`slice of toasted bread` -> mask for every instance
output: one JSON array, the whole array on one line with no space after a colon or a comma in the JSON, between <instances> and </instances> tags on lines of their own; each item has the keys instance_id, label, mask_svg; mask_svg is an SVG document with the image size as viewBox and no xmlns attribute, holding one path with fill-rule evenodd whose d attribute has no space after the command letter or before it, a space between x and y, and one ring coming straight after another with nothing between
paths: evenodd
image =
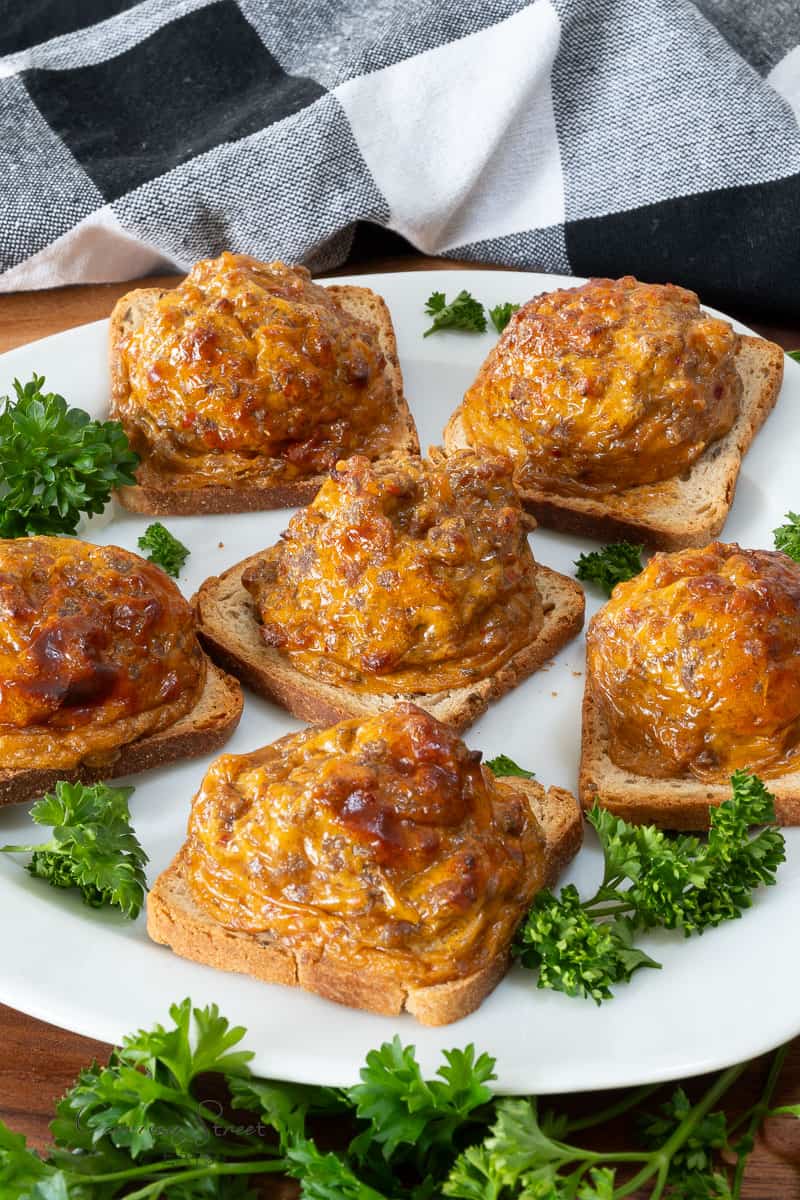
<instances>
[{"instance_id":1,"label":"slice of toasted bread","mask_svg":"<svg viewBox=\"0 0 800 1200\"><path fill-rule=\"evenodd\" d=\"M118 495L124 506L133 511L150 515L184 515L255 511L304 505L312 500L324 480L324 475L267 483L252 482L235 485L193 485L192 477L163 472L144 461L137 470L137 485L120 488ZM347 313L375 327L386 363L385 370L396 402L397 414L394 424L381 439L360 451L374 459L395 452L419 454L419 443L414 421L405 399L395 334L389 310L381 297L365 287L332 285L328 289ZM164 293L164 289L139 289L126 294L115 304L110 321L111 416L115 413L116 403L128 394L129 385L119 348L122 335L141 323L148 311Z\"/></svg>"},{"instance_id":2,"label":"slice of toasted bread","mask_svg":"<svg viewBox=\"0 0 800 1200\"><path fill-rule=\"evenodd\" d=\"M760 338L743 336L736 364L744 384L740 414L729 432L707 448L685 475L650 485L637 486L592 498L558 495L538 489L520 491L523 504L543 527L609 541L625 539L644 543L655 549L670 550L703 546L720 534L732 504L742 458L777 401L783 376L784 352L780 346ZM468 446L459 408L450 420L443 435L447 453Z\"/></svg>"},{"instance_id":3,"label":"slice of toasted bread","mask_svg":"<svg viewBox=\"0 0 800 1200\"><path fill-rule=\"evenodd\" d=\"M692 777L658 778L635 774L617 766L608 755L608 729L602 713L592 693L591 681L587 678L584 696L582 722L582 746L579 785L579 795L583 808L591 808L596 801L619 817L636 824L651 824L664 829L686 831L708 829L710 807L731 798L730 784L705 783ZM800 772L794 772L764 781L775 797L776 818L780 825L800 825Z\"/></svg>"},{"instance_id":4,"label":"slice of toasted bread","mask_svg":"<svg viewBox=\"0 0 800 1200\"><path fill-rule=\"evenodd\" d=\"M83 765L73 769L41 769L36 767L17 769L0 769L0 806L33 799L52 789L58 781L93 783L136 773L180 760L214 752L224 744L236 729L242 713L243 697L238 682L209 661L203 690L194 707L174 724L160 731L119 747L115 756L100 766Z\"/></svg>"},{"instance_id":5,"label":"slice of toasted bread","mask_svg":"<svg viewBox=\"0 0 800 1200\"><path fill-rule=\"evenodd\" d=\"M537 637L518 651L505 665L489 677L463 687L426 694L369 694L318 680L297 669L286 657L263 641L252 600L241 581L244 570L261 556L255 554L218 576L205 581L193 599L200 640L214 659L257 693L282 705L297 717L322 726L347 718L365 717L390 708L403 699L413 701L455 731L462 732L487 710L489 703L505 694L556 654L582 628L584 617L584 594L577 582L536 563L536 579L544 607L544 623Z\"/></svg>"},{"instance_id":6,"label":"slice of toasted bread","mask_svg":"<svg viewBox=\"0 0 800 1200\"><path fill-rule=\"evenodd\" d=\"M475 1010L503 977L509 966L509 949L473 974L430 986L403 985L377 966L359 967L337 955L335 945L319 947L285 946L277 935L268 932L256 935L226 929L194 903L186 878L182 852L178 853L169 868L159 876L147 899L147 926L150 937L183 957L223 970L239 972L269 983L298 986L345 1005L386 1015L409 1011L424 1025L443 1025L458 1020ZM551 887L581 846L583 833L580 811L572 794L556 787L546 790L534 780L498 780L500 786L527 796L544 838L547 869L545 885Z\"/></svg>"}]
</instances>

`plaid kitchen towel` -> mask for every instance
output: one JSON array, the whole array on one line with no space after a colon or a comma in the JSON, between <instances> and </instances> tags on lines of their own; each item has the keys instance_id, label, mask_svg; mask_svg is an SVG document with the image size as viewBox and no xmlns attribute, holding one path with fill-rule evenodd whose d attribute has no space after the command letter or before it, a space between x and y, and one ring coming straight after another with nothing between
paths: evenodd
<instances>
[{"instance_id":1,"label":"plaid kitchen towel","mask_svg":"<svg viewBox=\"0 0 800 1200\"><path fill-rule=\"evenodd\" d=\"M327 269L346 260L359 221L388 227L425 253L560 272L638 276L687 284L709 299L797 314L800 271L800 2L794 0L323 0L0 0L0 290L128 278L171 264L181 268L227 248Z\"/></svg>"}]
</instances>

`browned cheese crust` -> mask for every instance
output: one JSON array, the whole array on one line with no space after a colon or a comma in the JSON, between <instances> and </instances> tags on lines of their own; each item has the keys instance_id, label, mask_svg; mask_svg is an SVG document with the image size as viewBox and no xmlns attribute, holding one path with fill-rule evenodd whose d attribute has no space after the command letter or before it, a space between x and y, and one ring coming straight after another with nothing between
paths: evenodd
<instances>
[{"instance_id":1,"label":"browned cheese crust","mask_svg":"<svg viewBox=\"0 0 800 1200\"><path fill-rule=\"evenodd\" d=\"M333 947L312 955L290 950L269 934L256 935L229 930L211 919L195 904L189 893L182 856L180 852L147 896L147 923L149 935L181 956L218 969L246 974L264 982L301 987L336 1002L385 1015L412 1014L423 1024L432 1026L449 1024L473 1012L498 984L508 969L510 960L508 950L478 972L455 981L420 987L405 986L383 976L357 971L337 959ZM553 886L562 871L580 849L583 833L580 812L571 794L557 787L546 790L533 780L499 781L501 787L527 796L545 840L546 886Z\"/></svg>"},{"instance_id":2,"label":"browned cheese crust","mask_svg":"<svg viewBox=\"0 0 800 1200\"><path fill-rule=\"evenodd\" d=\"M324 479L324 475L303 479L279 481L266 485L250 483L233 486L215 485L176 488L173 481L150 466L144 465L139 468L137 485L121 488L118 494L123 505L132 511L148 515L184 515L247 512L300 506L312 501ZM419 453L419 443L414 422L403 392L403 379L398 357L396 338L389 311L383 299L368 288L336 285L327 288L346 312L373 325L378 330L378 341L386 362L385 371L397 404L398 414L396 425L388 436L386 452ZM139 324L164 291L159 289L140 289L122 296L111 314L109 352L113 396L127 388L121 363L120 344L126 330Z\"/></svg>"},{"instance_id":3,"label":"browned cheese crust","mask_svg":"<svg viewBox=\"0 0 800 1200\"><path fill-rule=\"evenodd\" d=\"M239 682L208 661L205 686L194 708L177 722L158 733L121 746L113 758L96 767L83 765L73 770L44 770L36 768L0 771L0 805L29 801L52 789L58 781L93 783L121 777L189 758L210 754L222 747L236 729L242 713L243 699Z\"/></svg>"},{"instance_id":4,"label":"browned cheese crust","mask_svg":"<svg viewBox=\"0 0 800 1200\"><path fill-rule=\"evenodd\" d=\"M240 581L245 570L260 558L256 554L234 566L220 576L207 579L193 598L200 640L215 660L257 693L282 705L298 718L322 725L350 717L365 716L393 706L400 700L409 698L458 733L464 730L486 711L492 701L500 698L552 658L583 626L585 601L583 590L575 581L537 563L536 580L543 602L544 622L537 637L519 651L493 675L474 684L427 695L404 696L389 694L375 695L339 687L311 678L296 668L262 640L251 597Z\"/></svg>"},{"instance_id":5,"label":"browned cheese crust","mask_svg":"<svg viewBox=\"0 0 800 1200\"><path fill-rule=\"evenodd\" d=\"M776 403L783 378L784 353L781 347L762 338L743 336L736 362L744 386L740 414L729 432L706 449L686 475L650 485L628 488L618 493L594 497L554 495L535 488L520 492L525 506L543 527L606 541L625 539L644 543L655 549L670 550L703 546L721 532L732 503L742 460L753 440ZM458 409L449 421L444 434L444 447L449 453L467 445Z\"/></svg>"}]
</instances>

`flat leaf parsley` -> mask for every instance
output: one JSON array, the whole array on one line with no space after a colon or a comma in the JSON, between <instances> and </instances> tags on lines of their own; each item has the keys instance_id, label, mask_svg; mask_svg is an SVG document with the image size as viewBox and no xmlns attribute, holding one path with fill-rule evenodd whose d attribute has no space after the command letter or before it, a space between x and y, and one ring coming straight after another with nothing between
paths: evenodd
<instances>
[{"instance_id":1,"label":"flat leaf parsley","mask_svg":"<svg viewBox=\"0 0 800 1200\"><path fill-rule=\"evenodd\" d=\"M455 329L476 332L484 332L488 326L483 305L463 289L448 305L444 292L434 292L426 302L425 311L427 315L433 318L432 326L422 336L426 336L444 329Z\"/></svg>"},{"instance_id":2,"label":"flat leaf parsley","mask_svg":"<svg viewBox=\"0 0 800 1200\"><path fill-rule=\"evenodd\" d=\"M144 868L148 859L131 826L128 799L134 789L109 787L101 783L91 786L57 782L54 793L46 795L31 807L30 816L38 824L52 827L52 837L48 842L28 845L8 845L0 847L0 852L32 854L27 867L32 876L45 880L55 887L79 889L86 903L93 907L110 906L119 908L127 918L134 919L141 910L146 888Z\"/></svg>"},{"instance_id":3,"label":"flat leaf parsley","mask_svg":"<svg viewBox=\"0 0 800 1200\"><path fill-rule=\"evenodd\" d=\"M147 560L158 564L168 575L177 578L190 553L189 549L169 532L161 522L153 522L147 528L145 532L138 540L139 548L148 551Z\"/></svg>"},{"instance_id":4,"label":"flat leaf parsley","mask_svg":"<svg viewBox=\"0 0 800 1200\"><path fill-rule=\"evenodd\" d=\"M302 1200L434 1200L440 1196L470 1200L620 1200L644 1187L652 1198L739 1200L746 1161L765 1115L794 1114L794 1107L770 1108L788 1047L777 1050L758 1101L732 1124L716 1106L745 1068L737 1065L716 1076L694 1104L679 1087L651 1115L639 1116L640 1145L632 1150L578 1144L573 1136L632 1110L659 1086L636 1089L578 1119L540 1106L535 1098L492 1095L495 1061L471 1047L446 1052L434 1079L424 1077L413 1049L396 1039L369 1053L358 1085L341 1090L261 1079L250 1074L251 1053L241 1047L246 1030L231 1025L214 1004L199 1010L187 999L169 1009L173 1024L135 1032L112 1052L108 1066L90 1065L58 1103L51 1129L54 1144L42 1158L0 1121L0 1190L4 1200L154 1200L166 1196L189 1200L255 1200L265 1187L264 1175L291 1176L299 1182ZM226 1113L246 1109L245 1123L237 1125ZM214 1100L206 1100L210 1072L215 1074ZM219 1101L225 1088L230 1106Z\"/></svg>"},{"instance_id":5,"label":"flat leaf parsley","mask_svg":"<svg viewBox=\"0 0 800 1200\"><path fill-rule=\"evenodd\" d=\"M96 421L80 408L69 408L61 395L43 392L45 378L35 375L24 385L14 379L15 401L6 396L0 401L0 537L14 537L41 534L75 534L81 515L101 512L110 500L112 488L133 483L138 457L131 450L121 424L116 421Z\"/></svg>"}]
</instances>

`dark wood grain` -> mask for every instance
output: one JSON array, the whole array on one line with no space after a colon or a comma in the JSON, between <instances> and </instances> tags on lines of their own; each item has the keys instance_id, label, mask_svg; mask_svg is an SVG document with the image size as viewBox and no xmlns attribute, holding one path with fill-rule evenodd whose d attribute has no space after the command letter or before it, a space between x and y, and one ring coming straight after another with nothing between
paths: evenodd
<instances>
[{"instance_id":1,"label":"dark wood grain","mask_svg":"<svg viewBox=\"0 0 800 1200\"><path fill-rule=\"evenodd\" d=\"M39 1148L46 1146L54 1103L74 1079L81 1067L95 1058L106 1059L110 1047L57 1028L0 1005L0 1117ZM133 286L128 282L0 296L0 351L106 316L117 298ZM743 1200L800 1200L800 1123L791 1117L769 1120L755 1147L743 1189ZM376 259L361 265L349 264L336 274L355 274L364 271L451 269L474 265L425 258ZM730 1092L729 1103L733 1111L743 1111L758 1098L768 1061L762 1058L753 1064ZM800 1039L793 1042L775 1101L781 1104L800 1103ZM787 349L800 346L800 324L779 326L763 323L751 311L734 314ZM603 1130L603 1145L631 1145L635 1137L635 1117L629 1114ZM608 1093L563 1098L563 1104L570 1112L587 1113L612 1101ZM175 275L141 280L141 286L168 286L177 281ZM272 1200L294 1194L293 1189L271 1185ZM703 1086L700 1080L685 1084L690 1093Z\"/></svg>"}]
</instances>

